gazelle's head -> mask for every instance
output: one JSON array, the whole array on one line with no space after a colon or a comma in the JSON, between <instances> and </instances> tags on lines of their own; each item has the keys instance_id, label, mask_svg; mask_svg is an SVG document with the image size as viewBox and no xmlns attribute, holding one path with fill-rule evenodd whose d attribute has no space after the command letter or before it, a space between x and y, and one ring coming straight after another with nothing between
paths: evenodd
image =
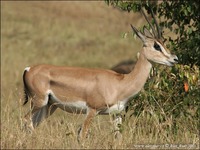
<instances>
[{"instance_id":1,"label":"gazelle's head","mask_svg":"<svg viewBox=\"0 0 200 150\"><path fill-rule=\"evenodd\" d=\"M155 38L148 36L147 35L151 34L146 32L148 32L146 28L145 27L144 33L146 34L143 34L136 29L136 28L131 25L131 26L133 30L136 34L142 41L143 43L143 49L140 53L144 55L145 56L147 60L157 63L162 64L169 66L173 66L174 64L178 62L178 59L176 55L172 55L169 50L165 47L161 40L158 40Z\"/></svg>"},{"instance_id":2,"label":"gazelle's head","mask_svg":"<svg viewBox=\"0 0 200 150\"><path fill-rule=\"evenodd\" d=\"M131 26L133 30L140 39L142 40L143 44L143 48L141 52L146 58L148 60L156 63L163 64L168 66L172 66L176 63L178 63L178 58L176 55L172 55L169 50L165 47L161 39L162 39L162 33L159 27L156 19L154 14L152 10L150 8L151 15L154 20L156 27L156 29L147 18L147 17L142 8L141 11L141 12L150 26L152 30L153 34L151 34L147 28L144 28L144 34L137 30L136 28L131 25Z\"/></svg>"}]
</instances>

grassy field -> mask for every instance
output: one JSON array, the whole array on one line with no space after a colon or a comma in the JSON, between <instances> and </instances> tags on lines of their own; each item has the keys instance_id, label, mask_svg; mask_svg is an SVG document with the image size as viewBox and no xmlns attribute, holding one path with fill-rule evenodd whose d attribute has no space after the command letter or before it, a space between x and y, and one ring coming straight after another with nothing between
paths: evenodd
<instances>
[{"instance_id":1,"label":"grassy field","mask_svg":"<svg viewBox=\"0 0 200 150\"><path fill-rule=\"evenodd\" d=\"M41 124L33 134L26 134L21 130L22 122L22 118L29 108L29 106L22 107L23 97L23 91L22 76L24 68L32 65L44 63L48 64L100 68L110 68L117 63L123 60L132 59L136 59L136 53L141 49L141 42L133 38L131 34L131 29L129 24L131 23L137 27L144 23L144 21L139 14L128 14L108 6L103 2L22 2L18 1L16 2L1 2L1 99L1 149L78 149L82 148L99 149L130 148L144 148L150 146L155 148L184 147L198 148L199 139L197 126L195 131L188 130L189 122L183 118L177 123L182 125L180 129L175 136L163 128L164 125L159 124L157 116L151 117L144 114L137 116L127 117L123 125L123 139L121 144L114 139L114 134L110 116L97 116L94 120L91 126L90 136L86 140L84 145L80 145L76 139L77 130L84 119L84 115L80 115L70 114L59 110ZM122 37L125 32L129 33L126 39ZM192 123L191 126L196 126Z\"/></svg>"}]
</instances>

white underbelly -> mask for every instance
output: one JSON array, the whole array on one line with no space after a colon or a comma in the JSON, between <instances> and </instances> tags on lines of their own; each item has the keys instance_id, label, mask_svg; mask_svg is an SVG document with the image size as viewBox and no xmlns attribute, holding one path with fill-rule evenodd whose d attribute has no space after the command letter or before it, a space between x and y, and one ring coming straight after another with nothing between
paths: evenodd
<instances>
[{"instance_id":1,"label":"white underbelly","mask_svg":"<svg viewBox=\"0 0 200 150\"><path fill-rule=\"evenodd\" d=\"M77 114L81 113L86 114L88 109L88 107L86 103L87 102L79 101L75 101L77 102L73 102L57 103L56 106L65 111L72 113L77 113ZM110 107L106 107L100 110L97 110L98 114L102 115L111 114L119 113L124 110L125 106L124 104L116 104Z\"/></svg>"},{"instance_id":2,"label":"white underbelly","mask_svg":"<svg viewBox=\"0 0 200 150\"><path fill-rule=\"evenodd\" d=\"M65 111L72 113L81 113L85 114L87 111L88 107L86 103L86 102L78 100L76 101L64 102L57 98L51 90L49 90L48 93L49 94L51 95L50 103L53 105L54 105Z\"/></svg>"},{"instance_id":3,"label":"white underbelly","mask_svg":"<svg viewBox=\"0 0 200 150\"><path fill-rule=\"evenodd\" d=\"M67 102L58 104L57 106L63 110L71 113L77 113L77 114L81 113L86 114L88 109L88 107L85 102L79 101L75 101L77 102Z\"/></svg>"},{"instance_id":4,"label":"white underbelly","mask_svg":"<svg viewBox=\"0 0 200 150\"><path fill-rule=\"evenodd\" d=\"M55 105L61 109L68 112L73 113L81 113L86 114L88 109L87 103L83 101L78 100L73 102L72 101L70 102L64 102L58 99L50 89L47 93L51 95L51 102L54 106ZM115 104L109 107L102 108L99 110L97 109L98 114L107 114L120 113L126 106L126 104L127 100L122 100L124 101L119 101Z\"/></svg>"}]
</instances>

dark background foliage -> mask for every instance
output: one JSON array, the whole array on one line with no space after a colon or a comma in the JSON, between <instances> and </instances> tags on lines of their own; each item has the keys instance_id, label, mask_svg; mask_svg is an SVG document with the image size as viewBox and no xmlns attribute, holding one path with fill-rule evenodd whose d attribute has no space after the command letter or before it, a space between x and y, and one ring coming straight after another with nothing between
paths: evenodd
<instances>
[{"instance_id":1,"label":"dark background foliage","mask_svg":"<svg viewBox=\"0 0 200 150\"><path fill-rule=\"evenodd\" d=\"M140 11L141 7L146 9L148 14L150 14L150 8L152 9L155 15L162 20L159 24L161 28L169 29L169 30L177 35L173 40L171 37L166 37L164 38L170 42L171 49L176 52L176 53L179 57L179 60L181 64L193 65L195 64L199 66L200 64L200 58L199 60L200 52L199 46L200 36L199 37L200 29L200 21L199 23L200 16L200 12L199 3L197 0L183 1L171 1L165 0L161 2L161 1L132 1L106 0L107 3L119 8L124 11L127 11L131 13L134 12Z\"/></svg>"},{"instance_id":2,"label":"dark background foliage","mask_svg":"<svg viewBox=\"0 0 200 150\"><path fill-rule=\"evenodd\" d=\"M144 112L151 115L151 116L155 114L159 116L159 120L161 123L165 123L171 118L172 122L172 126L169 127L173 133L177 131L176 121L177 118L186 117L189 121L193 122L198 123L198 120L200 111L199 107L200 99L200 91L199 70L200 60L199 58L200 54L199 43L200 39L199 32L200 24L199 20L200 18L199 3L197 0L185 1L166 1L168 0L160 1L132 1L106 0L107 4L115 7L123 11L127 11L130 13L139 12L143 8L150 15L150 8L159 20L159 25L161 29L167 29L174 34L173 38L164 34L163 35L164 40L169 44L167 46L178 56L179 60L179 64L171 68L162 67L154 66L151 77L145 85L144 90L140 94L133 98L133 100L130 104L129 110L133 110L131 115L139 115ZM156 22L152 21L153 25Z\"/></svg>"}]
</instances>

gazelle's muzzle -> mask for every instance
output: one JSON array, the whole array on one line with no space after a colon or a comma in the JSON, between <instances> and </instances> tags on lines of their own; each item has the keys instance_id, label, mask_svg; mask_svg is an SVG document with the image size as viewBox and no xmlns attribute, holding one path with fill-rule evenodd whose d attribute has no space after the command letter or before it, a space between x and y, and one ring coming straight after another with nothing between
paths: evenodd
<instances>
[{"instance_id":1,"label":"gazelle's muzzle","mask_svg":"<svg viewBox=\"0 0 200 150\"><path fill-rule=\"evenodd\" d=\"M168 61L170 63L167 65L172 66L173 66L173 65L178 63L178 57L175 55L171 55L171 56Z\"/></svg>"}]
</instances>

